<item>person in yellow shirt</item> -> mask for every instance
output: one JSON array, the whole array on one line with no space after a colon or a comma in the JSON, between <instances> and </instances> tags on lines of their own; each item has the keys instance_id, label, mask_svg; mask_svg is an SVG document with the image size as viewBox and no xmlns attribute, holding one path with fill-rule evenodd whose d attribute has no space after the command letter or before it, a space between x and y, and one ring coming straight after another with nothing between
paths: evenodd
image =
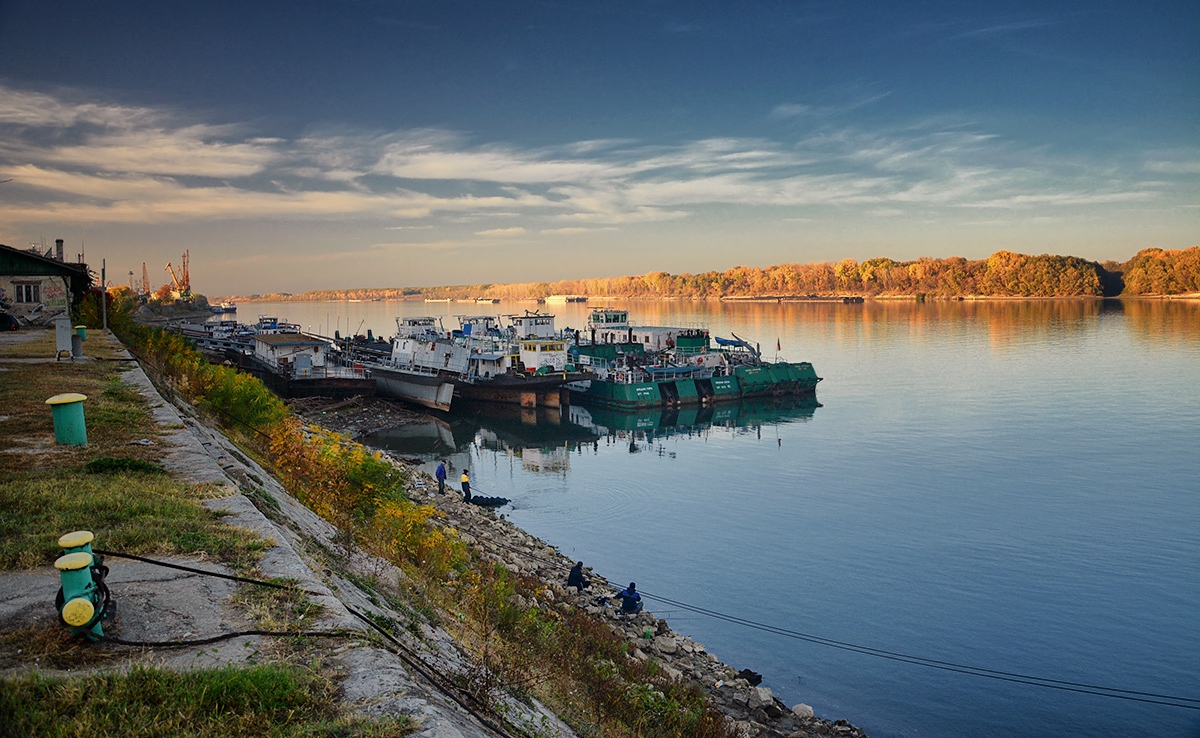
<instances>
[{"instance_id":1,"label":"person in yellow shirt","mask_svg":"<svg viewBox=\"0 0 1200 738\"><path fill-rule=\"evenodd\" d=\"M464 497L464 501L470 502L471 498L470 483L470 477L467 469L463 469L461 479L462 490Z\"/></svg>"}]
</instances>

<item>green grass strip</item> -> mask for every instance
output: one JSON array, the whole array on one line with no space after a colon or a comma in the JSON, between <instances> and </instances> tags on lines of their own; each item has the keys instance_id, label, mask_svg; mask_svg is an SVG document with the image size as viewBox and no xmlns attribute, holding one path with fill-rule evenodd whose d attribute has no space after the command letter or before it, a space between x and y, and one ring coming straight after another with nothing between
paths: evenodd
<instances>
[{"instance_id":1,"label":"green grass strip","mask_svg":"<svg viewBox=\"0 0 1200 738\"><path fill-rule=\"evenodd\" d=\"M47 737L86 736L90 738L170 736L343 736L349 737L403 736L413 731L407 718L370 720L341 714L337 704L337 686L330 678L313 671L266 665L247 668L227 668L178 672L148 667L136 667L127 672L100 674L64 679L34 673L0 681L0 734Z\"/></svg>"},{"instance_id":2,"label":"green grass strip","mask_svg":"<svg viewBox=\"0 0 1200 738\"><path fill-rule=\"evenodd\" d=\"M52 563L61 553L56 541L62 534L81 529L95 533L94 547L138 554L187 554L203 552L234 567L250 566L271 543L257 539L252 533L221 523L221 514L205 509L198 501L208 489L174 481L165 476L135 473L91 474L62 470L33 474L0 484L0 570L31 568Z\"/></svg>"}]
</instances>

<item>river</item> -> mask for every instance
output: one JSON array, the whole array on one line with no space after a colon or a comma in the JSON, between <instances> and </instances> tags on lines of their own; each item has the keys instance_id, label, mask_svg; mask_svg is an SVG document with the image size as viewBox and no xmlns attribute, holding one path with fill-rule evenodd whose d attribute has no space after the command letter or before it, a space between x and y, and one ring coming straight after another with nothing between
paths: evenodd
<instances>
[{"instance_id":1,"label":"river","mask_svg":"<svg viewBox=\"0 0 1200 738\"><path fill-rule=\"evenodd\" d=\"M1200 699L1200 302L1136 300L733 304L681 302L621 302L641 324L699 326L760 342L765 355L812 362L821 377L816 404L736 406L711 417L615 416L597 413L495 418L461 413L451 422L378 435L371 442L435 463L440 456L470 468L478 493L512 497L511 520L611 579L663 597L781 629L771 633L651 600L647 606L736 668L752 668L789 705L805 701L822 717L848 719L876 737L1200 735L1200 710L1066 691L932 668L814 643L801 635L999 672L1168 696ZM318 332L393 334L395 315L449 315L519 312L531 304L341 303L242 304L242 321L270 313ZM551 306L560 327L584 325L586 305Z\"/></svg>"}]
</instances>

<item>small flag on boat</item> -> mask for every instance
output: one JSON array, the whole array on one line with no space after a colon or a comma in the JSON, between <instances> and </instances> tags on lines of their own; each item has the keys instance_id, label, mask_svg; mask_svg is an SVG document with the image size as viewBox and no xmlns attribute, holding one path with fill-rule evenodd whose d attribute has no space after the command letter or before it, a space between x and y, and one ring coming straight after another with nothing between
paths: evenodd
<instances>
[{"instance_id":1,"label":"small flag on boat","mask_svg":"<svg viewBox=\"0 0 1200 738\"><path fill-rule=\"evenodd\" d=\"M777 336L777 352L781 350L780 340Z\"/></svg>"}]
</instances>

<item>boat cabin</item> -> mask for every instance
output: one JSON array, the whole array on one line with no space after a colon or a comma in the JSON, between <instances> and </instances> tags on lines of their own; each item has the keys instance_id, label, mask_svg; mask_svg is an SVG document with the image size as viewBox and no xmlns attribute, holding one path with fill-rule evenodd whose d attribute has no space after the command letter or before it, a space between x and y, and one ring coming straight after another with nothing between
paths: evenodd
<instances>
[{"instance_id":1,"label":"boat cabin","mask_svg":"<svg viewBox=\"0 0 1200 738\"><path fill-rule=\"evenodd\" d=\"M507 373L509 369L516 366L517 356L513 354L496 352L473 352L470 356L470 372L472 376L482 378L490 378Z\"/></svg>"},{"instance_id":2,"label":"boat cabin","mask_svg":"<svg viewBox=\"0 0 1200 738\"><path fill-rule=\"evenodd\" d=\"M459 331L463 336L478 338L500 336L499 321L498 316L474 316L460 315L456 317L460 326Z\"/></svg>"},{"instance_id":3,"label":"boat cabin","mask_svg":"<svg viewBox=\"0 0 1200 738\"><path fill-rule=\"evenodd\" d=\"M327 341L296 333L261 333L255 336L254 349L255 357L273 369L300 378L306 378L314 375L314 370L320 370L322 374L326 365Z\"/></svg>"},{"instance_id":4,"label":"boat cabin","mask_svg":"<svg viewBox=\"0 0 1200 738\"><path fill-rule=\"evenodd\" d=\"M394 368L428 374L446 373L456 375L466 376L469 371L471 352L468 347L459 345L443 338L431 340L424 338L402 338L398 336L393 339L391 354L388 364Z\"/></svg>"},{"instance_id":5,"label":"boat cabin","mask_svg":"<svg viewBox=\"0 0 1200 738\"><path fill-rule=\"evenodd\" d=\"M513 315L509 316L512 325L516 332L516 337L520 339L539 338L550 339L556 337L555 324L555 316L551 314L543 314L537 311L526 311L524 315Z\"/></svg>"},{"instance_id":6,"label":"boat cabin","mask_svg":"<svg viewBox=\"0 0 1200 738\"><path fill-rule=\"evenodd\" d=\"M563 371L568 362L567 343L560 339L527 339L518 341L520 361L526 371L536 371L544 367L557 371Z\"/></svg>"},{"instance_id":7,"label":"boat cabin","mask_svg":"<svg viewBox=\"0 0 1200 738\"><path fill-rule=\"evenodd\" d=\"M260 316L255 327L257 334L295 334L300 333L300 325L280 320L272 316Z\"/></svg>"},{"instance_id":8,"label":"boat cabin","mask_svg":"<svg viewBox=\"0 0 1200 738\"><path fill-rule=\"evenodd\" d=\"M397 331L396 338L413 338L431 340L444 335L440 318L432 316L423 316L419 317L396 317Z\"/></svg>"}]
</instances>

